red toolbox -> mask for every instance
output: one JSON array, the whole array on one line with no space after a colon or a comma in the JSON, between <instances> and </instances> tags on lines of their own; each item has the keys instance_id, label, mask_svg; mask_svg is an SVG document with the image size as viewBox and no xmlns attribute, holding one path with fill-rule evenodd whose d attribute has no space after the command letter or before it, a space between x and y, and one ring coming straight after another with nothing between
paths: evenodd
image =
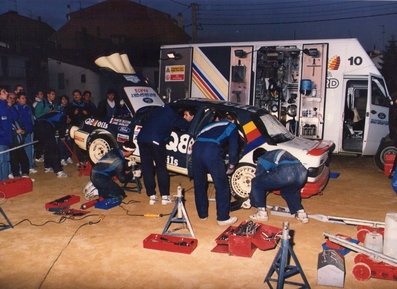
<instances>
[{"instance_id":1,"label":"red toolbox","mask_svg":"<svg viewBox=\"0 0 397 289\"><path fill-rule=\"evenodd\" d=\"M191 254L197 246L198 240L193 238L177 236L166 235L158 234L151 234L143 240L143 247L145 248L158 250L174 252L178 253Z\"/></svg>"},{"instance_id":2,"label":"red toolbox","mask_svg":"<svg viewBox=\"0 0 397 289\"><path fill-rule=\"evenodd\" d=\"M31 192L33 188L33 183L31 179L29 178L14 178L16 179L11 179L3 181L0 181L0 198L4 197L7 198L15 197L16 196L24 193Z\"/></svg>"},{"instance_id":3,"label":"red toolbox","mask_svg":"<svg viewBox=\"0 0 397 289\"><path fill-rule=\"evenodd\" d=\"M48 209L59 208L67 208L76 203L80 202L80 197L75 195L67 195L65 196L60 198L53 201L49 202L45 204L45 209L50 210Z\"/></svg>"},{"instance_id":4,"label":"red toolbox","mask_svg":"<svg viewBox=\"0 0 397 289\"><path fill-rule=\"evenodd\" d=\"M238 226L230 226L216 238L217 245L212 250L212 252L223 253L227 253L231 255L245 257L251 257L257 248L261 250L267 250L274 249L281 236L282 229L259 223L254 223L251 221L244 221ZM241 228L245 227L249 222L253 225L254 229L251 234L246 234L241 231Z\"/></svg>"}]
</instances>

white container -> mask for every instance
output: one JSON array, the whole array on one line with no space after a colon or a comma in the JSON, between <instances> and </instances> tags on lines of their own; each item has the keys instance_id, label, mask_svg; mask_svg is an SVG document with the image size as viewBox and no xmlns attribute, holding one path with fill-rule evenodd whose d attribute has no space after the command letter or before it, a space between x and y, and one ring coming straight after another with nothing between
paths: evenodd
<instances>
[{"instance_id":1,"label":"white container","mask_svg":"<svg viewBox=\"0 0 397 289\"><path fill-rule=\"evenodd\" d=\"M364 243L364 247L375 251L381 253L383 252L383 238L382 234L375 232L370 232L366 234Z\"/></svg>"},{"instance_id":2,"label":"white container","mask_svg":"<svg viewBox=\"0 0 397 289\"><path fill-rule=\"evenodd\" d=\"M397 258L397 213L387 213L385 219L384 241L383 254L394 258Z\"/></svg>"}]
</instances>

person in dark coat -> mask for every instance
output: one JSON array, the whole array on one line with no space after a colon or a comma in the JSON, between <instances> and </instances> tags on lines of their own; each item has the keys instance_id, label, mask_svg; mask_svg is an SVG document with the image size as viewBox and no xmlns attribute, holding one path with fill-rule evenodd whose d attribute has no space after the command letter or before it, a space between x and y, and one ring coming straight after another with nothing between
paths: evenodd
<instances>
[{"instance_id":1,"label":"person in dark coat","mask_svg":"<svg viewBox=\"0 0 397 289\"><path fill-rule=\"evenodd\" d=\"M169 178L169 174L167 170L167 158L166 145L168 142L173 128L184 130L187 130L189 126L189 122L175 112L168 104L163 107L160 107L151 112L143 122L142 124L142 128L137 137L141 161L141 168L147 195L149 196L149 204L154 205L157 200L155 188L156 187L154 177L156 172L160 194L162 197L162 204L165 205L171 203L171 200L169 194L170 185Z\"/></svg>"},{"instance_id":2,"label":"person in dark coat","mask_svg":"<svg viewBox=\"0 0 397 289\"><path fill-rule=\"evenodd\" d=\"M64 114L61 112L56 111L45 114L36 120L36 124L38 135L44 151L44 164L46 173L51 172L55 172L58 178L64 178L68 176L63 170L60 160L59 149L57 138L60 135L64 135L66 128L66 122Z\"/></svg>"},{"instance_id":3,"label":"person in dark coat","mask_svg":"<svg viewBox=\"0 0 397 289\"><path fill-rule=\"evenodd\" d=\"M22 93L17 96L17 104L14 105L14 109L18 112L18 119L19 123L24 130L24 144L27 144L33 142L33 138L34 118L33 113L31 107L27 105L27 99L26 94ZM34 147L31 143L31 145L25 145L24 149L29 161L29 173L35 173L38 171L34 167Z\"/></svg>"},{"instance_id":4,"label":"person in dark coat","mask_svg":"<svg viewBox=\"0 0 397 289\"><path fill-rule=\"evenodd\" d=\"M90 179L93 184L98 190L99 196L105 198L120 198L122 199L126 197L124 190L112 178L117 177L120 182L123 183L130 181L133 177L132 170L128 166L127 158L132 155L135 149L135 144L131 141L127 141L122 144L122 149L117 148L113 149L107 153L93 166Z\"/></svg>"},{"instance_id":5,"label":"person in dark coat","mask_svg":"<svg viewBox=\"0 0 397 289\"><path fill-rule=\"evenodd\" d=\"M10 110L7 101L8 93L6 89L0 87L0 181L7 179L9 174L9 163L10 159L9 156L9 152L5 152L12 146L12 123Z\"/></svg>"},{"instance_id":6,"label":"person in dark coat","mask_svg":"<svg viewBox=\"0 0 397 289\"><path fill-rule=\"evenodd\" d=\"M208 215L208 202L207 189L208 185L207 178L207 173L210 174L213 180L216 192L215 199L216 197L217 219L219 225L231 225L237 221L237 217L230 217L230 189L227 175L232 173L238 161L239 136L236 125L219 114L215 121L207 125L198 133L197 138L193 146L192 159L196 207L198 214L201 219L207 219ZM229 164L227 169L225 163L225 146L228 147Z\"/></svg>"},{"instance_id":7,"label":"person in dark coat","mask_svg":"<svg viewBox=\"0 0 397 289\"><path fill-rule=\"evenodd\" d=\"M103 100L99 102L97 110L97 118L101 119L102 120L109 121L112 117L116 117L120 115L121 111L121 108L119 103L117 99L116 91L112 89L109 89L106 94L106 99Z\"/></svg>"}]
</instances>

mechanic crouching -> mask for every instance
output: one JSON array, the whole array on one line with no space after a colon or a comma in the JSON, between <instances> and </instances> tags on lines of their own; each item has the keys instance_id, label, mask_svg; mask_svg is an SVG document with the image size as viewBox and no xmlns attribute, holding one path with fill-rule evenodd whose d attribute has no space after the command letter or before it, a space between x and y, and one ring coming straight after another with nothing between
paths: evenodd
<instances>
[{"instance_id":1,"label":"mechanic crouching","mask_svg":"<svg viewBox=\"0 0 397 289\"><path fill-rule=\"evenodd\" d=\"M257 212L250 216L251 219L261 221L268 221L268 215L266 209L266 197L268 192L275 190L280 190L281 195L286 201L291 214L295 214L296 219L303 223L307 223L309 220L307 215L302 206L300 191L307 180L307 171L300 161L288 152L281 149L270 151L260 148L253 153L253 160L257 165L255 176L251 182L251 187L250 198L243 203L242 207L247 209L253 206L257 208Z\"/></svg>"},{"instance_id":2,"label":"mechanic crouching","mask_svg":"<svg viewBox=\"0 0 397 289\"><path fill-rule=\"evenodd\" d=\"M192 159L196 209L201 220L206 220L208 216L208 201L207 190L208 186L207 177L208 172L213 180L216 192L216 201L217 219L218 225L231 225L237 221L237 217L229 217L230 207L230 189L227 175L232 173L238 161L238 145L239 137L236 125L221 115L217 114L214 121L203 128L199 133L193 146ZM224 155L224 147L228 145L229 165L228 170L226 170Z\"/></svg>"},{"instance_id":3,"label":"mechanic crouching","mask_svg":"<svg viewBox=\"0 0 397 289\"><path fill-rule=\"evenodd\" d=\"M135 150L136 146L132 141L126 141L122 146L122 150L117 148L113 149L106 154L93 166L91 174L91 181L98 191L99 196L105 198L118 198L122 199L126 197L124 190L112 179L116 176L122 184L128 182L133 178L132 170L128 169L128 164L126 158L131 156Z\"/></svg>"}]
</instances>

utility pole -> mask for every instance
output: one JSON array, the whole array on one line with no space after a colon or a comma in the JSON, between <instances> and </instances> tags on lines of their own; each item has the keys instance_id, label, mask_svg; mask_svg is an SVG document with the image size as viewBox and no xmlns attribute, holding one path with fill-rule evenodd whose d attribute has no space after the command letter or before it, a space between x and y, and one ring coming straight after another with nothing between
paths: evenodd
<instances>
[{"instance_id":1,"label":"utility pole","mask_svg":"<svg viewBox=\"0 0 397 289\"><path fill-rule=\"evenodd\" d=\"M197 3L191 3L192 15L192 43L196 43L198 39L197 34L198 27L197 22L197 13L199 6Z\"/></svg>"}]
</instances>

